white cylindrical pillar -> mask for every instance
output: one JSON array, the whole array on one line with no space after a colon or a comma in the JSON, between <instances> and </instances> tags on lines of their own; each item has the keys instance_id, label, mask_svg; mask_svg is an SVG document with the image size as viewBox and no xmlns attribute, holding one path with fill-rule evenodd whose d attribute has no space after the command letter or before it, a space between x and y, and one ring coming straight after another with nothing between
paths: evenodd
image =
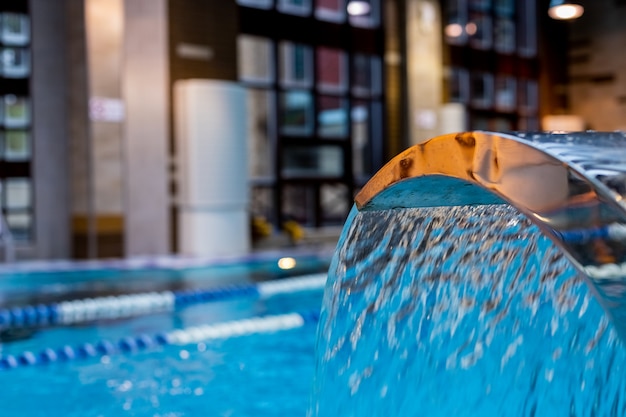
<instances>
[{"instance_id":1,"label":"white cylindrical pillar","mask_svg":"<svg viewBox=\"0 0 626 417\"><path fill-rule=\"evenodd\" d=\"M183 80L176 83L174 105L178 182L178 243L180 252L185 254L207 256L245 255L250 249L248 208L249 198L246 130L246 90L234 82L218 80Z\"/></svg>"}]
</instances>

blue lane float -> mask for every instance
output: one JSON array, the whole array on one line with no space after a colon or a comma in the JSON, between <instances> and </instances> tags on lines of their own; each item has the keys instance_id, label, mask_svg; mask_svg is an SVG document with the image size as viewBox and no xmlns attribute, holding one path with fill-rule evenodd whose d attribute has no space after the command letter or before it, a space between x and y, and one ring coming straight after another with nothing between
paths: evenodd
<instances>
[{"instance_id":1,"label":"blue lane float","mask_svg":"<svg viewBox=\"0 0 626 417\"><path fill-rule=\"evenodd\" d=\"M253 284L231 285L220 288L156 292L71 300L47 305L41 304L34 306L30 305L8 309L0 309L0 330L12 328L30 327L52 325L64 325L101 320L124 318L169 311L195 304L230 299L240 297L252 297L267 298L277 294L320 289L324 287L327 277L327 273L322 273L264 282Z\"/></svg>"},{"instance_id":2,"label":"blue lane float","mask_svg":"<svg viewBox=\"0 0 626 417\"><path fill-rule=\"evenodd\" d=\"M67 345L57 348L46 347L37 354L31 351L25 351L19 354L0 356L0 371L5 371L21 367L48 364L108 356L114 354L130 354L155 348L165 345L185 345L217 339L223 339L245 336L260 333L271 333L298 328L310 324L316 324L319 320L319 311L312 310L303 312L264 316L207 325L191 327L152 335L142 334L135 336L126 336L117 341L101 340L95 343L84 343L74 346Z\"/></svg>"}]
</instances>

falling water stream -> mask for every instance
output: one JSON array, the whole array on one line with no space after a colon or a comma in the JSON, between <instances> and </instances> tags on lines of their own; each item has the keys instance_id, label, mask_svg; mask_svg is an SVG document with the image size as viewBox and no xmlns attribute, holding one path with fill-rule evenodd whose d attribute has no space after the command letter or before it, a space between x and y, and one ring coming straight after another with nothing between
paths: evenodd
<instances>
[{"instance_id":1,"label":"falling water stream","mask_svg":"<svg viewBox=\"0 0 626 417\"><path fill-rule=\"evenodd\" d=\"M309 416L408 416L431 417L474 416L555 416L590 417L626 415L626 352L584 280L550 240L511 206L492 205L357 211L350 213L329 272L318 333L316 372Z\"/></svg>"}]
</instances>

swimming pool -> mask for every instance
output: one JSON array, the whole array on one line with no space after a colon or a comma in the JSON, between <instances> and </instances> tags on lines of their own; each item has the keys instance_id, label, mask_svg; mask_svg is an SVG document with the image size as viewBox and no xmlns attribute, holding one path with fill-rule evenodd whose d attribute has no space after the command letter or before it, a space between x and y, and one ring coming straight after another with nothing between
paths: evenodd
<instances>
[{"instance_id":1,"label":"swimming pool","mask_svg":"<svg viewBox=\"0 0 626 417\"><path fill-rule=\"evenodd\" d=\"M5 317L1 327L4 340L0 346L0 385L3 399L2 415L45 416L51 415L82 416L139 415L143 416L250 415L275 416L306 414L314 369L315 332L329 258L328 254L298 255L295 267L287 271L276 267L278 258L274 256L236 261L187 265L164 262L159 266L138 263L59 265L19 271L2 271L0 290L4 297L0 305ZM147 300L170 293L174 304L150 311ZM117 317L94 319L94 312L101 314L116 300L123 304ZM78 300L72 308L61 309L64 300ZM25 306L32 306L31 313L24 313ZM81 308L92 313L75 313ZM55 314L49 314L53 305L57 310ZM121 294L136 294L134 299ZM93 304L101 303L99 311Z\"/></svg>"}]
</instances>

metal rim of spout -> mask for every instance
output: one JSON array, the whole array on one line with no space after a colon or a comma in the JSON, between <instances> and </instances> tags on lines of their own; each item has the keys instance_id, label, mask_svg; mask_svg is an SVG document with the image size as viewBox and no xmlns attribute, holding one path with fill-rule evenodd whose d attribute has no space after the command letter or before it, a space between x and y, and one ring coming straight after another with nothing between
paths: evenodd
<instances>
[{"instance_id":1,"label":"metal rim of spout","mask_svg":"<svg viewBox=\"0 0 626 417\"><path fill-rule=\"evenodd\" d=\"M626 343L626 199L626 134L619 132L557 132L506 134L481 131L475 131L439 136L408 149L398 155L377 172L354 198L357 210L381 210L405 208L508 203L528 217L556 244L588 280L592 291L614 324L621 339Z\"/></svg>"},{"instance_id":2,"label":"metal rim of spout","mask_svg":"<svg viewBox=\"0 0 626 417\"><path fill-rule=\"evenodd\" d=\"M373 210L394 208L508 203L526 215L558 244L580 269L594 278L626 278L626 206L623 202L626 186L626 136L616 132L580 132L565 134L550 132L534 134L506 134L482 131L473 131L439 136L409 148L395 157L376 173L355 197L356 207L360 210Z\"/></svg>"}]
</instances>

